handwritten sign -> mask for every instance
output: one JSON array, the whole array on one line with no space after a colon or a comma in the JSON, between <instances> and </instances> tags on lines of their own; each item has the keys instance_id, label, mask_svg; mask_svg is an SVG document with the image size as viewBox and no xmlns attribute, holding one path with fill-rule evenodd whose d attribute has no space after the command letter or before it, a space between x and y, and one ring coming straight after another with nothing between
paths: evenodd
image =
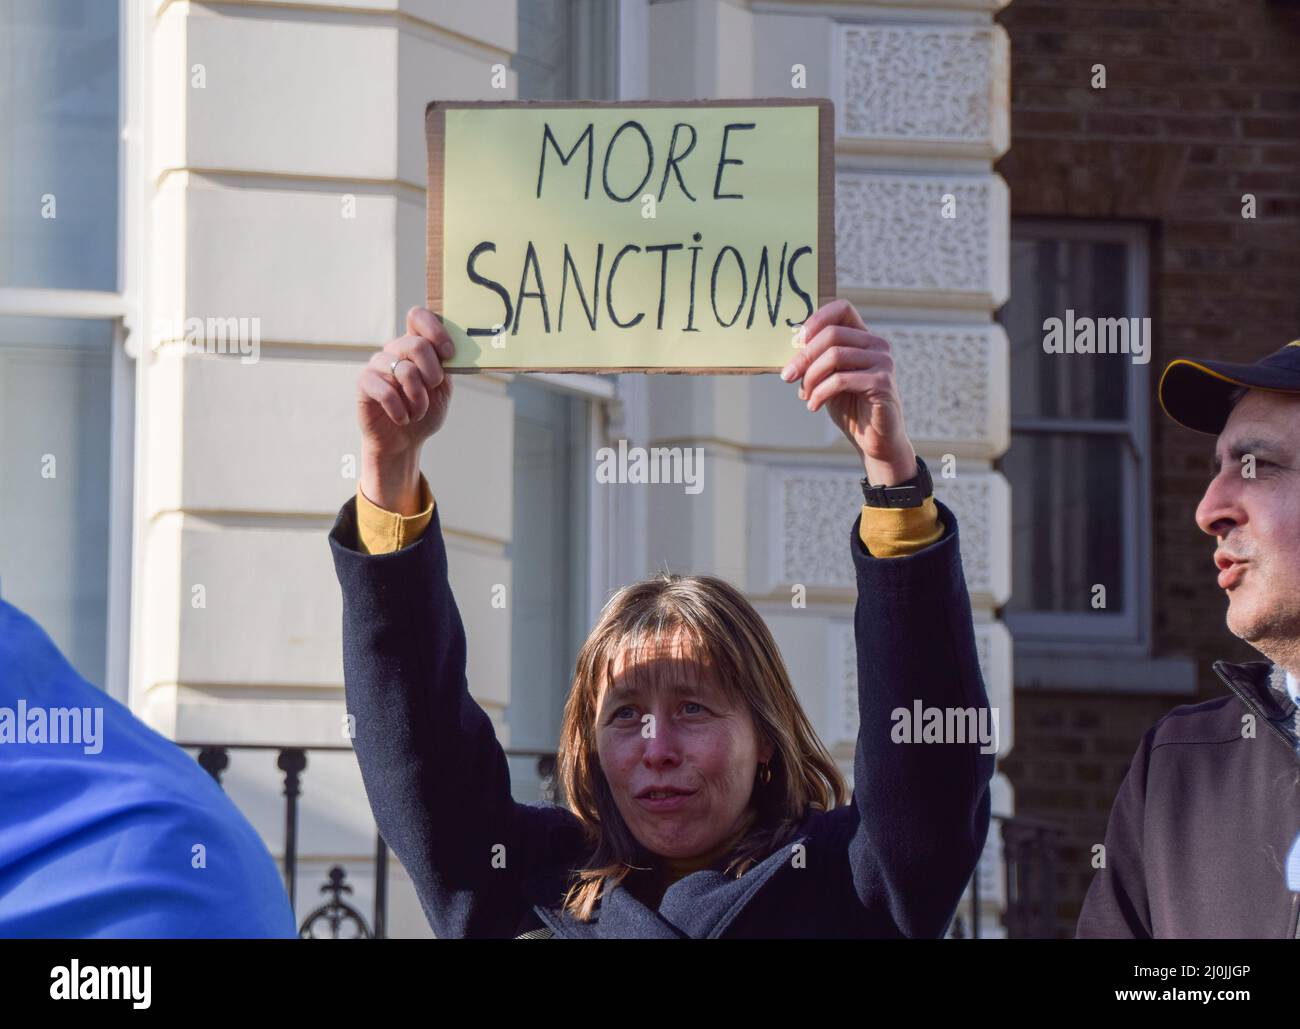
<instances>
[{"instance_id":1,"label":"handwritten sign","mask_svg":"<svg viewBox=\"0 0 1300 1029\"><path fill-rule=\"evenodd\" d=\"M449 370L635 371L704 373L776 371L790 359L801 323L834 293L832 109L830 101L773 99L674 103L435 102L428 105L428 306L441 315L458 348Z\"/></svg>"}]
</instances>

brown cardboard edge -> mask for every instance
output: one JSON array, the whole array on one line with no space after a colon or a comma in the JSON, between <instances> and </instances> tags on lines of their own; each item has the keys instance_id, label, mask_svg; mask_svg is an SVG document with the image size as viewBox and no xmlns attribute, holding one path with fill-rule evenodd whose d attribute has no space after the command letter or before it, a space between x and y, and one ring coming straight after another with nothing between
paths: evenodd
<instances>
[{"instance_id":1,"label":"brown cardboard edge","mask_svg":"<svg viewBox=\"0 0 1300 1029\"><path fill-rule=\"evenodd\" d=\"M426 106L426 118L432 110L510 108L665 108L722 107L831 106L832 102L827 98L811 97L766 97L739 99L641 100L601 101L573 100L446 100L430 101Z\"/></svg>"},{"instance_id":2,"label":"brown cardboard edge","mask_svg":"<svg viewBox=\"0 0 1300 1029\"><path fill-rule=\"evenodd\" d=\"M709 375L726 374L778 374L783 366L768 367L744 366L683 369L675 366L598 366L594 367L476 366L449 367L444 370L449 374L474 374L490 372L566 374L604 374L637 372L651 374Z\"/></svg>"},{"instance_id":3,"label":"brown cardboard edge","mask_svg":"<svg viewBox=\"0 0 1300 1029\"><path fill-rule=\"evenodd\" d=\"M443 266L444 194L445 107L431 102L426 108L427 184L426 211L426 305L429 310L441 314L444 299Z\"/></svg>"},{"instance_id":4,"label":"brown cardboard edge","mask_svg":"<svg viewBox=\"0 0 1300 1029\"><path fill-rule=\"evenodd\" d=\"M830 99L818 99L819 117L818 180L819 209L818 214L818 253L819 257L818 280L818 307L823 306L837 295L835 211L834 106Z\"/></svg>"}]
</instances>

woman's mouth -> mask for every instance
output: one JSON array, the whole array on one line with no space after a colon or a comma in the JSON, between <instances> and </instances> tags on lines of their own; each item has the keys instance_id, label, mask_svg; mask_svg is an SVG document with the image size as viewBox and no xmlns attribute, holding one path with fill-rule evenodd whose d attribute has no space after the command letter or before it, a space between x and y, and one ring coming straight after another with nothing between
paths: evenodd
<instances>
[{"instance_id":1,"label":"woman's mouth","mask_svg":"<svg viewBox=\"0 0 1300 1029\"><path fill-rule=\"evenodd\" d=\"M654 813L674 811L686 806L694 796L696 791L688 791L671 788L646 790L637 795L636 799L643 808Z\"/></svg>"}]
</instances>

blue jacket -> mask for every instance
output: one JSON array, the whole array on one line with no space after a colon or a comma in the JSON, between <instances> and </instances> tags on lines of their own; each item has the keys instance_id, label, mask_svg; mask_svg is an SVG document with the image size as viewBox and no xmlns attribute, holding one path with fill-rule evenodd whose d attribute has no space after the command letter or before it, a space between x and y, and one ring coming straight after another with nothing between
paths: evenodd
<instances>
[{"instance_id":1,"label":"blue jacket","mask_svg":"<svg viewBox=\"0 0 1300 1029\"><path fill-rule=\"evenodd\" d=\"M77 673L37 623L10 604L0 601L0 937L47 938L297 937L294 919L277 868L258 834L198 762ZM81 742L67 742L72 732L50 733L51 709L91 711L77 726Z\"/></svg>"},{"instance_id":2,"label":"blue jacket","mask_svg":"<svg viewBox=\"0 0 1300 1029\"><path fill-rule=\"evenodd\" d=\"M939 504L945 535L923 551L905 557L874 559L860 541L856 519L849 539L859 587L855 614L860 710L853 802L829 812L809 811L791 845L802 843L806 867L796 867L784 846L737 879L709 869L679 878L651 911L620 884L601 898L593 922L584 924L559 910L567 873L587 857L577 819L557 805L519 803L512 799L506 759L486 714L470 696L466 680L466 637L448 581L446 552L437 512L420 540L395 553L368 556L357 551L355 498L344 505L329 537L343 597L343 648L347 702L356 724L354 746L377 825L411 876L429 922L439 937L507 937L546 926L558 937L939 937L945 932L985 842L990 816L988 785L995 760L976 743L891 743L896 708L986 708L953 514ZM506 868L493 867L491 857L498 844L505 844Z\"/></svg>"}]
</instances>

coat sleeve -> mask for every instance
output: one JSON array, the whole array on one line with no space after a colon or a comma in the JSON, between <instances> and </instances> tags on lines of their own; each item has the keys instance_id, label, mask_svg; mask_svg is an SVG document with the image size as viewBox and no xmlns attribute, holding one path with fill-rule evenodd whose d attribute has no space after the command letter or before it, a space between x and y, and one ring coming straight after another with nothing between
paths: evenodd
<instances>
[{"instance_id":1,"label":"coat sleeve","mask_svg":"<svg viewBox=\"0 0 1300 1029\"><path fill-rule=\"evenodd\" d=\"M995 729L978 663L969 598L962 571L956 520L950 509L938 503L944 536L921 551L903 557L875 558L865 549L855 520L851 540L858 590L855 618L860 723L856 742L853 802L857 823L848 845L854 886L872 934L938 938L944 934L984 847L990 819L989 781L993 773L995 744L980 743L980 727ZM912 724L918 709L938 708L961 727L961 741L923 742L924 724Z\"/></svg>"},{"instance_id":2,"label":"coat sleeve","mask_svg":"<svg viewBox=\"0 0 1300 1029\"><path fill-rule=\"evenodd\" d=\"M1152 729L1145 734L1119 789L1108 822L1102 855L1105 864L1096 871L1085 898L1076 928L1076 938L1126 938L1149 939L1153 937L1146 885L1143 855L1143 826L1145 818L1145 796L1152 742L1156 730Z\"/></svg>"},{"instance_id":3,"label":"coat sleeve","mask_svg":"<svg viewBox=\"0 0 1300 1029\"><path fill-rule=\"evenodd\" d=\"M446 551L437 510L420 540L397 552L370 556L357 551L355 497L345 504L329 538L342 593L344 678L348 709L355 721L354 747L370 804L380 832L411 877L428 920L438 937L511 937L532 908L529 885L542 861L564 858L557 833L572 832L578 823L568 812L553 805L522 805L513 800L506 757L487 715L470 695L466 678L467 640L449 582Z\"/></svg>"}]
</instances>

